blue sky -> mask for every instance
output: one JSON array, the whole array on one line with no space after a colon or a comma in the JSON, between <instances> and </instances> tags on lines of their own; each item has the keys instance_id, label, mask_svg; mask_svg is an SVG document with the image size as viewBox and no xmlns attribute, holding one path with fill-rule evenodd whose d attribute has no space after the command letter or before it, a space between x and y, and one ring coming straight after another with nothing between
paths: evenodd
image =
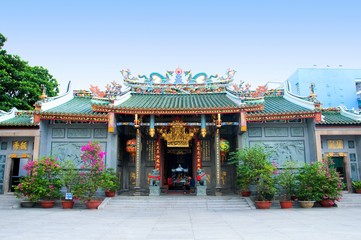
<instances>
[{"instance_id":1,"label":"blue sky","mask_svg":"<svg viewBox=\"0 0 361 240\"><path fill-rule=\"evenodd\" d=\"M4 47L9 53L18 55L32 65L45 66L60 84L61 92L64 92L68 81L72 81L73 89L88 89L90 84L99 85L102 89L109 81L122 81L121 70L129 68L134 75L155 72L163 73L167 70L175 70L178 66L185 70L190 70L194 73L223 74L229 68L237 70L235 78L251 84L252 88L270 81L283 82L298 68L328 65L332 67L361 68L361 19L360 15L361 1L355 0L336 1L332 0L304 0L300 1L284 0L223 1L189 0L178 1L154 0L112 1L72 0L52 1L0 0L0 32L6 36L8 40Z\"/></svg>"}]
</instances>

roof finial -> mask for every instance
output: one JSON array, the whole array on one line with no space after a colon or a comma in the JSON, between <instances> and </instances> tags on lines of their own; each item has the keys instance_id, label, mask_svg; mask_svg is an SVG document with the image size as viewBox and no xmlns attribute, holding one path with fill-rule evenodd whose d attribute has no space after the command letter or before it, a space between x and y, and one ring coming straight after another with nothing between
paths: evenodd
<instances>
[{"instance_id":1,"label":"roof finial","mask_svg":"<svg viewBox=\"0 0 361 240\"><path fill-rule=\"evenodd\" d=\"M45 98L47 98L46 92L46 88L44 84L41 84L42 92L42 93L39 97L43 102Z\"/></svg>"}]
</instances>

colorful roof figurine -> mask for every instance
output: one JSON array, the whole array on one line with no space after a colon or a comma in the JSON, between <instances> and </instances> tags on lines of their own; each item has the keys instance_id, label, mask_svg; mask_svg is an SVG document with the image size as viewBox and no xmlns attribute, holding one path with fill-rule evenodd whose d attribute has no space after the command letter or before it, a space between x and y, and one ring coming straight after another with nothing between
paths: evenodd
<instances>
[{"instance_id":1,"label":"colorful roof figurine","mask_svg":"<svg viewBox=\"0 0 361 240\"><path fill-rule=\"evenodd\" d=\"M206 73L200 73L193 75L191 71L184 71L178 67L175 71L167 71L165 75L154 72L149 75L149 77L145 75L138 75L138 77L134 77L131 73L129 69L121 71L123 76L125 85L131 88L131 91L135 93L152 94L194 94L216 92L225 92L227 85L228 87L233 80L235 72L234 70L228 70L225 77L219 77L218 74L208 76Z\"/></svg>"},{"instance_id":2,"label":"colorful roof figurine","mask_svg":"<svg viewBox=\"0 0 361 240\"><path fill-rule=\"evenodd\" d=\"M125 93L114 101L114 104L96 103L92 105L93 111L106 112L114 112L120 114L191 114L236 113L241 111L242 109L246 111L259 110L263 108L263 99L249 99L246 101L239 96L232 94L228 89L232 83L235 71L229 69L225 76L220 77L216 74L210 76L205 73L200 73L193 75L191 71L186 71L178 68L174 71L167 71L165 75L157 73L152 73L148 76L144 75L133 76L129 70L122 70L125 85L129 87L129 91Z\"/></svg>"}]
</instances>

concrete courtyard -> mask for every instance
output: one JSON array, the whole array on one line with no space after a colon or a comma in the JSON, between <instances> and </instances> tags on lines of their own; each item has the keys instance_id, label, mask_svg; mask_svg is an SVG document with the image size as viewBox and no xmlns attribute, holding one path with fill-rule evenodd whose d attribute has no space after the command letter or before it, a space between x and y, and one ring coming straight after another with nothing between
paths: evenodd
<instances>
[{"instance_id":1,"label":"concrete courtyard","mask_svg":"<svg viewBox=\"0 0 361 240\"><path fill-rule=\"evenodd\" d=\"M74 209L64 210L60 208L46 209L37 208L29 209L20 208L16 209L0 209L0 239L47 239L51 240L82 239L152 239L156 240L167 239L218 239L222 240L231 239L290 239L294 240L317 239L325 239L329 240L338 239L361 239L361 208L321 208L303 209L299 208L287 209L254 210L232 211L218 211L186 209L126 209L116 210L107 208L100 210Z\"/></svg>"}]
</instances>

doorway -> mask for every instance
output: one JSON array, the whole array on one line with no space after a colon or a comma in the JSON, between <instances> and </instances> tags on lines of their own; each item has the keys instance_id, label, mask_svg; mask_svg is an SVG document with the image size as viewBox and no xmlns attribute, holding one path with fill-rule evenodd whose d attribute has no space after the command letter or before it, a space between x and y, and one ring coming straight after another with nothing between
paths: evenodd
<instances>
[{"instance_id":1,"label":"doorway","mask_svg":"<svg viewBox=\"0 0 361 240\"><path fill-rule=\"evenodd\" d=\"M345 184L347 183L346 174L344 163L344 157L333 157L331 158L334 164L333 165L333 166L339 174L342 179L342 180Z\"/></svg>"},{"instance_id":2,"label":"doorway","mask_svg":"<svg viewBox=\"0 0 361 240\"><path fill-rule=\"evenodd\" d=\"M164 171L165 179L167 179L168 190L175 192L180 191L178 192L183 192L186 183L189 176L193 178L193 174L192 153L191 148L167 148L166 152L164 164Z\"/></svg>"},{"instance_id":3,"label":"doorway","mask_svg":"<svg viewBox=\"0 0 361 240\"><path fill-rule=\"evenodd\" d=\"M26 165L28 161L28 159L26 158L12 158L11 161L11 165L9 181L9 188L10 192L14 192L14 186L19 184L20 178L26 176L27 174L26 170L23 169L24 165Z\"/></svg>"}]
</instances>

